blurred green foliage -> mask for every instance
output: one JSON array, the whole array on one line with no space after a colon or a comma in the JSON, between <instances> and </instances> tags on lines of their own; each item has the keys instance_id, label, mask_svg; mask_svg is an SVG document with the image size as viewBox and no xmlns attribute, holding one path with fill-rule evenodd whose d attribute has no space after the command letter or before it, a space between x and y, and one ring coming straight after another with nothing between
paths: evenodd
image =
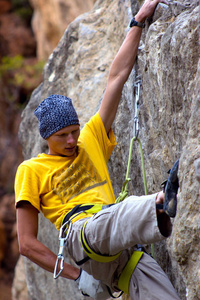
<instances>
[{"instance_id":1,"label":"blurred green foliage","mask_svg":"<svg viewBox=\"0 0 200 300\"><path fill-rule=\"evenodd\" d=\"M19 91L23 91L23 95L26 95L25 99L28 99L33 90L41 83L42 79L42 74L45 62L43 61L39 61L36 59L27 59L20 55L13 56L15 57L6 56L1 59L0 66L0 87L2 95L6 95L7 101L12 102L19 101L14 97L22 92ZM19 100L21 104L26 101Z\"/></svg>"},{"instance_id":2,"label":"blurred green foliage","mask_svg":"<svg viewBox=\"0 0 200 300\"><path fill-rule=\"evenodd\" d=\"M6 56L2 58L0 66L0 77L6 73L6 72L13 71L19 69L23 66L23 57L20 55L19 55L12 57Z\"/></svg>"},{"instance_id":3,"label":"blurred green foliage","mask_svg":"<svg viewBox=\"0 0 200 300\"><path fill-rule=\"evenodd\" d=\"M0 68L0 78L8 74L13 75L15 76L13 77L17 79L15 83L17 84L21 84L24 78L24 81L28 76L37 77L42 71L44 66L44 62L42 61L37 61L33 64L31 65L27 64L27 60L23 57L21 55L17 55L13 57L6 56L1 59ZM18 78L20 78L21 75L21 79Z\"/></svg>"}]
</instances>

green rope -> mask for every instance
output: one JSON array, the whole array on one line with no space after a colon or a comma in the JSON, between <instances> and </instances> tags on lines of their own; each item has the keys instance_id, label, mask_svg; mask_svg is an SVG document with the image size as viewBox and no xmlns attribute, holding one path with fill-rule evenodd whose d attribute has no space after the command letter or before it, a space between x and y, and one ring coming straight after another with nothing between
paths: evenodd
<instances>
[{"instance_id":1,"label":"green rope","mask_svg":"<svg viewBox=\"0 0 200 300\"><path fill-rule=\"evenodd\" d=\"M137 140L139 144L141 157L142 169L143 177L144 185L145 195L147 195L147 184L145 171L144 160L143 152L142 147L141 141L137 138L136 140ZM151 244L151 253L153 258L155 258L155 253L154 244Z\"/></svg>"},{"instance_id":2,"label":"green rope","mask_svg":"<svg viewBox=\"0 0 200 300\"><path fill-rule=\"evenodd\" d=\"M145 195L147 195L147 185L146 176L144 162L144 158L142 146L141 142L139 138L136 138L138 139L134 139L138 141L140 149L141 160L142 166L142 171L143 177L144 187Z\"/></svg>"},{"instance_id":3,"label":"green rope","mask_svg":"<svg viewBox=\"0 0 200 300\"><path fill-rule=\"evenodd\" d=\"M127 167L127 169L125 181L122 187L122 191L119 193L119 197L117 198L115 202L118 203L124 200L128 195L128 183L131 179L129 178L129 174L131 162L132 153L133 143L134 141L138 141L140 149L141 158L142 168L143 179L144 185L145 195L147 195L147 184L145 170L144 162L144 158L142 146L141 141L137 138L133 137L131 140L130 144L129 155Z\"/></svg>"},{"instance_id":4,"label":"green rope","mask_svg":"<svg viewBox=\"0 0 200 300\"><path fill-rule=\"evenodd\" d=\"M131 161L132 151L134 138L132 138L131 141L130 145L129 154L127 169L125 181L122 187L122 190L119 194L118 198L116 199L115 203L118 203L122 201L127 197L128 197L128 183L131 179L129 178L129 174Z\"/></svg>"},{"instance_id":5,"label":"green rope","mask_svg":"<svg viewBox=\"0 0 200 300\"><path fill-rule=\"evenodd\" d=\"M120 192L118 197L115 202L116 203L118 203L122 201L127 197L128 197L128 184L131 179L129 178L129 174L131 162L132 153L133 143L135 141L137 141L139 145L141 158L142 170L144 186L145 195L147 195L147 185L145 169L144 162L144 158L142 146L140 139L138 138L133 137L131 140L130 145L128 162L127 167L127 169L125 181L122 187L122 191ZM155 255L154 244L151 244L151 249L152 257L155 258Z\"/></svg>"}]
</instances>

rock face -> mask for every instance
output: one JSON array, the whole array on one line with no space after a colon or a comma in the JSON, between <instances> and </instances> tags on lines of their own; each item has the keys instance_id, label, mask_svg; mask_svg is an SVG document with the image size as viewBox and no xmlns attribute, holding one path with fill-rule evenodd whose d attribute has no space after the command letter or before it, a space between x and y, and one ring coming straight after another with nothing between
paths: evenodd
<instances>
[{"instance_id":1,"label":"rock face","mask_svg":"<svg viewBox=\"0 0 200 300\"><path fill-rule=\"evenodd\" d=\"M154 18L148 21L141 40L137 63L127 82L124 87L120 107L113 127L118 143L109 163L109 169L116 197L120 191L125 177L130 140L133 136L134 112L134 92L133 85L138 74L142 80L142 94L140 98L139 121L139 137L143 148L148 191L149 194L158 191L163 180L167 178L167 173L176 159L180 157L179 177L180 185L178 200L178 209L174 224L172 236L167 241L155 245L156 259L167 273L179 294L181 299L195 300L200 298L200 260L199 253L200 249L199 238L200 230L199 213L200 209L199 180L197 166L200 155L200 86L199 14L200 8L198 1L170 1L169 7L159 6ZM91 12L81 16L71 23L45 66L43 83L34 91L24 112L20 129L20 133L25 159L47 150L47 145L39 136L36 119L33 115L33 111L44 98L53 93L58 93L72 97L82 125L96 112L105 88L110 65L125 36L128 22L131 17L130 5L129 1L109 0L102 0L97 2ZM30 299L82 299L73 282L60 278L55 282L51 275L30 262L26 260L25 265ZM144 194L140 155L138 143L134 142L130 174L131 180L129 187L130 194L140 195ZM57 254L58 248L58 233L49 222L40 216L40 230L39 239ZM134 15L138 7L137 2L132 2L132 12Z\"/></svg>"},{"instance_id":2,"label":"rock face","mask_svg":"<svg viewBox=\"0 0 200 300\"><path fill-rule=\"evenodd\" d=\"M21 256L18 261L17 265L15 269L15 276L13 284L12 295L12 300L19 300L17 299L24 300L29 300L28 298L28 294L26 281L25 274L24 265L22 256Z\"/></svg>"},{"instance_id":3,"label":"rock face","mask_svg":"<svg viewBox=\"0 0 200 300\"><path fill-rule=\"evenodd\" d=\"M50 0L46 1L38 0L29 0L34 9L34 14L32 22L33 29L36 37L37 43L37 57L40 59L47 59L50 54L57 45L67 26L67 25L79 15L85 12L90 10L93 6L95 0L77 0L73 1L69 0Z\"/></svg>"}]
</instances>

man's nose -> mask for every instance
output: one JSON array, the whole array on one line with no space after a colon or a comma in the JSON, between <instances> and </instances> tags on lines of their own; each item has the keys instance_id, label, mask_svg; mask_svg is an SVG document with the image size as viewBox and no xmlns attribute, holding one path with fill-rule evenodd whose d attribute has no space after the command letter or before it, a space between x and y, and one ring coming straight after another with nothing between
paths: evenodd
<instances>
[{"instance_id":1,"label":"man's nose","mask_svg":"<svg viewBox=\"0 0 200 300\"><path fill-rule=\"evenodd\" d=\"M73 134L70 133L67 137L67 144L74 144L75 142L75 138L74 140Z\"/></svg>"}]
</instances>

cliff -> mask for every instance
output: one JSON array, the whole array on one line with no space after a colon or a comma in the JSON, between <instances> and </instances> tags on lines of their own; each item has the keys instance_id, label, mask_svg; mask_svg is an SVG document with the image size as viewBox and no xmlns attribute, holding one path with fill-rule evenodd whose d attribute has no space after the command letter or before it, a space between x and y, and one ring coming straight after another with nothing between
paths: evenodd
<instances>
[{"instance_id":1,"label":"cliff","mask_svg":"<svg viewBox=\"0 0 200 300\"><path fill-rule=\"evenodd\" d=\"M173 234L166 242L155 244L155 251L156 259L167 273L181 298L192 300L200 299L200 279L199 238L200 230L199 215L200 207L198 161L200 154L200 77L199 18L200 6L198 1L194 0L189 1L181 0L179 1L170 1L168 7L159 6L153 18L146 23L139 49L137 62L123 90L122 97L118 113L113 127L118 143L109 163L109 169L116 196L120 191L125 177L130 140L133 136L134 112L134 82L139 74L142 80L142 94L140 98L139 119L139 137L142 143L147 181L148 194L160 190L160 183L167 178L167 173L176 159L180 157L179 177L180 183L177 215L173 223ZM47 145L39 136L36 119L33 115L33 111L44 98L53 93L59 93L72 98L82 125L96 112L104 91L110 65L126 34L129 21L138 9L138 1L132 1L130 10L130 1L108 0L98 0L91 11L75 19L68 27L56 48L51 55L44 69L42 84L34 91L28 104L23 113L20 134L25 159L35 156L42 151L47 151ZM82 299L74 283L60 278L56 282L51 275L25 259L26 274L30 299ZM138 144L134 143L132 156L129 188L130 194L142 195L144 193L140 154ZM58 233L50 223L41 216L39 239L57 254L58 248Z\"/></svg>"},{"instance_id":2,"label":"cliff","mask_svg":"<svg viewBox=\"0 0 200 300\"><path fill-rule=\"evenodd\" d=\"M70 23L79 15L90 10L96 0L77 0L73 1L69 0L50 0L46 1L38 0L29 0L33 8L32 28L37 42L37 55L38 59L47 59L49 55L57 45L59 40L60 39L69 23Z\"/></svg>"}]
</instances>

